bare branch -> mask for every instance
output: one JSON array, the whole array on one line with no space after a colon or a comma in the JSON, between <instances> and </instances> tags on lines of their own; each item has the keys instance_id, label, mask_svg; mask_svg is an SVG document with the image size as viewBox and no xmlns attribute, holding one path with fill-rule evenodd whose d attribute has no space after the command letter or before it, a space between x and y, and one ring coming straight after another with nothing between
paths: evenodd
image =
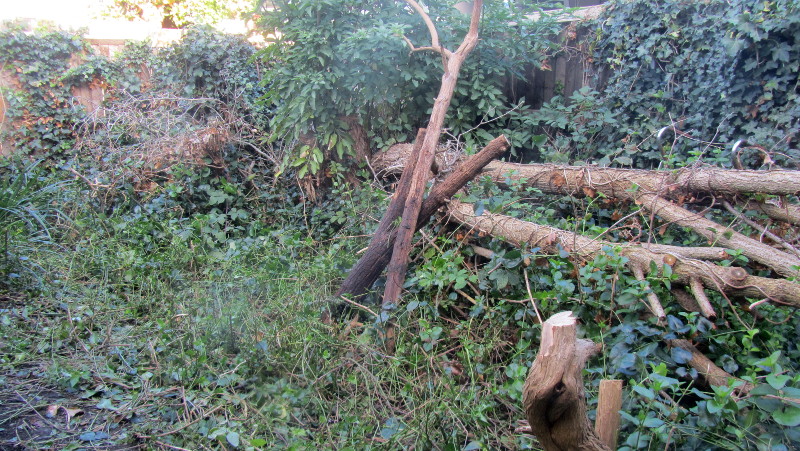
<instances>
[{"instance_id":1,"label":"bare branch","mask_svg":"<svg viewBox=\"0 0 800 451\"><path fill-rule=\"evenodd\" d=\"M647 293L647 297L651 312L656 316L659 320L666 317L664 309L655 293L651 290ZM637 280L642 281L646 281L646 279L641 265L637 263L633 263L629 266Z\"/></svg>"},{"instance_id":2,"label":"bare branch","mask_svg":"<svg viewBox=\"0 0 800 451\"><path fill-rule=\"evenodd\" d=\"M712 319L718 317L704 291L704 287L702 282L699 278L693 277L689 279L689 287L703 315L704 316Z\"/></svg>"},{"instance_id":3,"label":"bare branch","mask_svg":"<svg viewBox=\"0 0 800 451\"><path fill-rule=\"evenodd\" d=\"M482 8L483 0L475 0L472 8L472 12L469 30L462 43L456 51L457 54L469 53L475 46L478 40L478 30Z\"/></svg>"},{"instance_id":4,"label":"bare branch","mask_svg":"<svg viewBox=\"0 0 800 451\"><path fill-rule=\"evenodd\" d=\"M683 349L691 353L692 357L688 364L702 375L710 385L717 386L727 386L730 379L737 379L743 383L736 390L737 396L744 396L755 387L753 384L734 377L719 367L712 361L698 350L690 341L683 339L671 339L666 341L669 345Z\"/></svg>"},{"instance_id":5,"label":"bare branch","mask_svg":"<svg viewBox=\"0 0 800 451\"><path fill-rule=\"evenodd\" d=\"M423 47L415 47L414 45L406 36L402 35L401 38L406 42L409 47L411 52L425 51L427 50L442 54L441 49L442 48L437 48L429 46Z\"/></svg>"},{"instance_id":6,"label":"bare branch","mask_svg":"<svg viewBox=\"0 0 800 451\"><path fill-rule=\"evenodd\" d=\"M732 214L751 227L759 231L764 236L778 243L787 250L800 258L800 251L790 244L778 236L771 232L765 227L751 220L735 208L728 202L723 200L723 206Z\"/></svg>"},{"instance_id":7,"label":"bare branch","mask_svg":"<svg viewBox=\"0 0 800 451\"><path fill-rule=\"evenodd\" d=\"M747 201L744 205L744 209L760 211L769 217L776 220L796 225L800 225L800 208L796 205L790 204L784 201L779 201L779 199L771 199L771 200L763 202L752 200Z\"/></svg>"},{"instance_id":8,"label":"bare branch","mask_svg":"<svg viewBox=\"0 0 800 451\"><path fill-rule=\"evenodd\" d=\"M438 33L432 20L419 3L414 0L406 0L407 3L420 15L427 27L431 37L431 46L426 48L430 48L440 53L444 54L447 50L442 47L439 42ZM406 41L410 43L406 37ZM412 51L414 48L412 44Z\"/></svg>"}]
</instances>

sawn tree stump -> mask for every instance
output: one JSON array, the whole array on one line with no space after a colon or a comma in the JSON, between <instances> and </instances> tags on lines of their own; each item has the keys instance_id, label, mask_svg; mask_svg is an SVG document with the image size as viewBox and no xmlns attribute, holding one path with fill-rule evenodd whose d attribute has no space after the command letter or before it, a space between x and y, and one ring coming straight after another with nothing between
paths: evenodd
<instances>
[{"instance_id":1,"label":"sawn tree stump","mask_svg":"<svg viewBox=\"0 0 800 451\"><path fill-rule=\"evenodd\" d=\"M596 435L587 415L583 384L581 373L588 358L599 350L591 340L576 339L576 320L571 311L556 313L544 323L539 352L531 368L523 388L523 400L524 408L531 430L546 451L589 450L610 450Z\"/></svg>"}]
</instances>

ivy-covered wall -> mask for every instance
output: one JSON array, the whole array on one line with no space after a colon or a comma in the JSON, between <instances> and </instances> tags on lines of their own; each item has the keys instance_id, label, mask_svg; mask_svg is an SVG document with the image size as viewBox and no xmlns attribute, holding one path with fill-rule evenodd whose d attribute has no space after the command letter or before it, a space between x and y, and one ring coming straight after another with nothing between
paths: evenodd
<instances>
[{"instance_id":1,"label":"ivy-covered wall","mask_svg":"<svg viewBox=\"0 0 800 451\"><path fill-rule=\"evenodd\" d=\"M711 0L702 2L679 0L652 0L636 1L616 0L608 4L603 15L596 21L595 60L610 67L613 74L598 99L598 108L605 108L617 124L601 129L601 153L622 152L638 166L651 166L665 162L686 163L700 158L723 166L755 167L777 165L796 167L800 164L799 138L800 116L800 4L792 0ZM745 141L732 154L733 144L740 140ZM670 127L657 139L657 134L666 126Z\"/></svg>"}]
</instances>

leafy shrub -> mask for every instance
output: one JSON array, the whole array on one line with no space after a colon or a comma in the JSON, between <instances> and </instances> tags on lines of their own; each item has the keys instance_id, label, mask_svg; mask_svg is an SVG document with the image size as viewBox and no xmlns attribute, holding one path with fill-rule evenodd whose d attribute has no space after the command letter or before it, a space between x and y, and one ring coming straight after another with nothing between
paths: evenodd
<instances>
[{"instance_id":1,"label":"leafy shrub","mask_svg":"<svg viewBox=\"0 0 800 451\"><path fill-rule=\"evenodd\" d=\"M431 40L420 18L403 2L384 0L369 3L347 0L324 1L279 1L277 11L266 16L266 30L279 36L277 43L265 49L261 55L265 65L266 101L275 107L270 139L288 141L296 150L287 156L285 167L298 167L301 173L316 173L332 156L341 159L347 155L362 158L364 150L353 147L379 148L412 139L416 128L423 126L438 90L442 71L440 57L430 52L411 52L401 37L405 36L421 47ZM474 129L476 123L499 116L513 107L512 100L503 90L505 79L521 75L525 65L538 64L554 43L541 37L557 29L552 22L528 20L518 8L504 2L489 2L486 6L479 45L462 68L446 124L452 134L458 135ZM468 25L468 17L446 4L433 1L429 6L443 45L453 47L460 41ZM519 24L514 32L524 34L526 39L508 39L508 23L514 21ZM353 127L363 127L368 139L361 142Z\"/></svg>"}]
</instances>

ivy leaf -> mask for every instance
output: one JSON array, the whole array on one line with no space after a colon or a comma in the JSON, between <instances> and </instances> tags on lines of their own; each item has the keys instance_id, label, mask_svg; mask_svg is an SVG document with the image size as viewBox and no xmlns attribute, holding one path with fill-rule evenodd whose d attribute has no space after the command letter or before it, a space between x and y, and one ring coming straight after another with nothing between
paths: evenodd
<instances>
[{"instance_id":1,"label":"ivy leaf","mask_svg":"<svg viewBox=\"0 0 800 451\"><path fill-rule=\"evenodd\" d=\"M655 418L651 417L652 418L646 418L642 424L646 427L650 428L654 428L662 426L665 422L659 418Z\"/></svg>"},{"instance_id":2,"label":"ivy leaf","mask_svg":"<svg viewBox=\"0 0 800 451\"><path fill-rule=\"evenodd\" d=\"M671 356L674 361L678 364L685 364L692 360L692 356L691 352L679 347L675 347L671 349Z\"/></svg>"},{"instance_id":3,"label":"ivy leaf","mask_svg":"<svg viewBox=\"0 0 800 451\"><path fill-rule=\"evenodd\" d=\"M771 374L766 377L767 383L771 386L777 390L782 389L785 385L791 378L790 376L783 374Z\"/></svg>"},{"instance_id":4,"label":"ivy leaf","mask_svg":"<svg viewBox=\"0 0 800 451\"><path fill-rule=\"evenodd\" d=\"M479 201L474 204L473 203L474 215L476 216L480 216L484 213L485 209L484 203L481 201Z\"/></svg>"},{"instance_id":5,"label":"ivy leaf","mask_svg":"<svg viewBox=\"0 0 800 451\"><path fill-rule=\"evenodd\" d=\"M651 389L644 387L640 385L635 385L632 387L633 391L634 391L645 398L649 400L654 400L655 398L655 393Z\"/></svg>"},{"instance_id":6,"label":"ivy leaf","mask_svg":"<svg viewBox=\"0 0 800 451\"><path fill-rule=\"evenodd\" d=\"M776 423L784 426L791 427L795 427L800 425L800 407L791 406L787 405L782 409L778 411L773 412L772 416Z\"/></svg>"},{"instance_id":7,"label":"ivy leaf","mask_svg":"<svg viewBox=\"0 0 800 451\"><path fill-rule=\"evenodd\" d=\"M103 398L95 407L99 409L112 410L116 410L116 409L112 404L111 400L108 398Z\"/></svg>"},{"instance_id":8,"label":"ivy leaf","mask_svg":"<svg viewBox=\"0 0 800 451\"><path fill-rule=\"evenodd\" d=\"M238 433L233 431L229 431L226 435L226 439L230 445L236 448L238 448L240 443L240 437Z\"/></svg>"},{"instance_id":9,"label":"ivy leaf","mask_svg":"<svg viewBox=\"0 0 800 451\"><path fill-rule=\"evenodd\" d=\"M102 432L95 432L92 431L83 433L79 436L80 440L85 441L92 441L103 440L109 438L109 434Z\"/></svg>"}]
</instances>

